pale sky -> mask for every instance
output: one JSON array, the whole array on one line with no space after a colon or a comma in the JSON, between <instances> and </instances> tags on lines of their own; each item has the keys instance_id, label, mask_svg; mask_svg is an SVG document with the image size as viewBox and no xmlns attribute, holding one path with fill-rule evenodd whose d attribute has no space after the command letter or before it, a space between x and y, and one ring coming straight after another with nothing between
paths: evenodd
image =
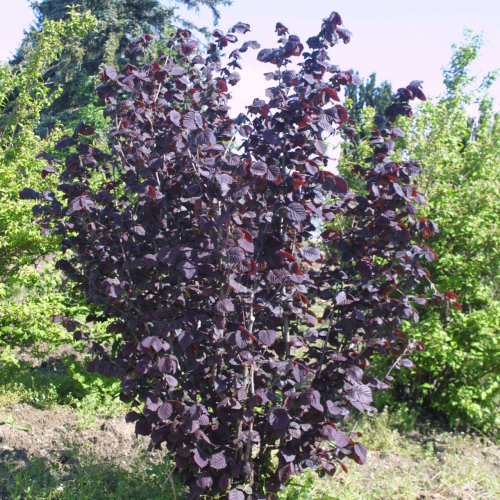
<instances>
[{"instance_id":1,"label":"pale sky","mask_svg":"<svg viewBox=\"0 0 500 500\"><path fill-rule=\"evenodd\" d=\"M274 32L276 22L282 22L304 42L310 36L318 33L322 18L327 17L333 9L339 12L346 28L354 35L349 45L341 44L330 50L330 59L344 70L355 69L365 78L373 72L377 73L379 82L386 79L396 88L407 85L412 79L424 80L424 92L432 96L443 92L441 69L450 59L452 42L460 42L464 28L470 28L477 32L484 32L488 41L482 52L482 57L474 66L475 72L484 74L488 71L500 66L500 0L418 0L413 2L397 0L339 0L335 1L315 0L234 0L233 6L221 8L222 16L219 28L227 29L239 21L251 24L251 33L240 37L240 41L255 39L264 47L275 47L277 38ZM0 0L0 60L7 60L15 50L33 19L28 0ZM235 88L232 106L238 110L257 97L262 97L268 84L263 77L249 79L247 73L254 72L259 75L271 70L271 66L255 61L257 51L249 50L244 56L243 63L242 80ZM208 9L203 9L198 13L181 9L181 14L200 25L211 25L212 19ZM500 101L500 82L496 82L492 90L497 106ZM170 0L161 0L164 4L169 4Z\"/></svg>"}]
</instances>

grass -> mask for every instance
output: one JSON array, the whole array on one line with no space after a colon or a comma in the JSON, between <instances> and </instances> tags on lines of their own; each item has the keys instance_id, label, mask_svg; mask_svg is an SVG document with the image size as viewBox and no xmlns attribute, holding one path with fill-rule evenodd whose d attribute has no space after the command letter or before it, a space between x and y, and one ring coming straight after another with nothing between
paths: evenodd
<instances>
[{"instance_id":1,"label":"grass","mask_svg":"<svg viewBox=\"0 0 500 500\"><path fill-rule=\"evenodd\" d=\"M139 466L125 467L116 463L103 461L94 456L87 454L76 455L71 452L58 462L36 457L31 459L4 452L0 468L0 499L7 500L35 499L40 500L108 500L112 498L116 500L165 500L173 497L170 483L166 484L164 491L162 489L169 471L164 462L157 460L142 461ZM181 486L175 477L175 486L177 491L181 491Z\"/></svg>"},{"instance_id":2,"label":"grass","mask_svg":"<svg viewBox=\"0 0 500 500\"><path fill-rule=\"evenodd\" d=\"M500 499L500 446L478 436L440 431L429 422L415 430L414 416L402 412L392 415L386 410L370 420L364 420L358 429L363 435L362 440L369 449L368 463L360 467L350 461L346 462L349 472L338 474L333 478L320 479L308 473L296 478L281 496L283 500L314 500L318 499L367 500L389 499L393 500L454 499L471 500L475 499L496 500Z\"/></svg>"},{"instance_id":3,"label":"grass","mask_svg":"<svg viewBox=\"0 0 500 500\"><path fill-rule=\"evenodd\" d=\"M0 406L12 405L18 403L27 403L37 408L56 410L73 410L79 415L82 425L89 426L94 424L98 416L103 415L110 416L121 415L127 411L128 406L122 403L119 398L120 382L115 379L106 379L85 370L83 363L77 362L68 357L48 364L42 369L35 369L28 363L21 363L19 367L12 364L0 364Z\"/></svg>"}]
</instances>

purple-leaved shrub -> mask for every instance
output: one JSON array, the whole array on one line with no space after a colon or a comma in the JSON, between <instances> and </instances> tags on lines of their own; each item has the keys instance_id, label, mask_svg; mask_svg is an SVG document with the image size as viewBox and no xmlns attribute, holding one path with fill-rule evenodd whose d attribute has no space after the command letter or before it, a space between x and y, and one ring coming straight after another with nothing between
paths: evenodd
<instances>
[{"instance_id":1,"label":"purple-leaved shrub","mask_svg":"<svg viewBox=\"0 0 500 500\"><path fill-rule=\"evenodd\" d=\"M337 94L344 85L359 83L359 78L331 63L326 49L342 41L348 44L351 35L335 12L323 21L319 34L306 40L307 48L280 23L276 24L279 48L259 50L257 60L270 64L268 100L253 100L246 114L229 117L229 88L240 81L240 53L261 47L253 40L230 52L228 65L222 67L220 52L250 30L248 24L238 23L226 34L217 29L204 57L188 30L178 30L172 37L169 54L139 68L128 63L120 73L106 66L97 91L108 105L105 111L115 126L109 135L110 155L89 144L93 129L81 123L72 137L62 137L56 148L72 150L63 163L42 152L48 163L43 175L60 173L59 193L22 190L21 197L40 200L34 209L43 231L59 233L67 258L57 264L102 312L100 319L111 321L108 331L121 333L121 339L110 352L94 341L89 371L121 378L124 398L142 405L127 416L138 434L150 436L155 448L166 447L173 455L176 472L190 488L189 499L205 495L227 495L232 500L273 495L294 475L309 469L332 475L345 457L364 464L368 452L356 432L344 431L352 413L372 411L372 390L388 388L389 376L380 380L366 371L374 355L394 355L397 366L413 366L407 355L424 345L407 341L400 328L403 320L419 321L416 305L427 306L427 299L413 294L415 287L429 278L421 262L436 256L421 240L438 229L432 222L416 218L417 206L425 201L414 180L421 170L415 161L393 162L390 154L400 130L395 126L397 115L411 115L410 99L425 98L417 81L398 91L383 117L377 116L371 139L372 155L356 171L367 180L365 196L352 195L345 180L324 168L328 165L326 138L339 133L347 140L355 133ZM74 319L57 316L78 340L93 340ZM152 38L146 34L130 45L133 53L142 54ZM453 294L438 294L429 281L435 303L454 300ZM301 58L300 70L288 69L292 58ZM324 225L321 238L313 239L318 223ZM315 304L323 305L319 318L312 309ZM233 145L236 135L242 141L238 149Z\"/></svg>"}]
</instances>

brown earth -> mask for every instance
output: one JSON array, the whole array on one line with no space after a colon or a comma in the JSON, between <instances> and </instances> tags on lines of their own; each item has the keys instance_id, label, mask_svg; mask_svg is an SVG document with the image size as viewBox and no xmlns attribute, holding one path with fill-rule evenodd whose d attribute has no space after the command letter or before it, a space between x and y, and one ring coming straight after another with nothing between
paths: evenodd
<instances>
[{"instance_id":1,"label":"brown earth","mask_svg":"<svg viewBox=\"0 0 500 500\"><path fill-rule=\"evenodd\" d=\"M118 460L125 464L143 454L148 447L149 440L142 437L136 438L134 432L134 424L129 424L125 422L123 417L117 418L97 418L95 428L87 429L81 427L86 423L81 421L81 417L72 412L59 412L37 409L25 404L21 404L1 409L0 414L0 441L0 451L3 455L7 452L30 456L51 457L64 457L68 450L81 449L100 457L104 460Z\"/></svg>"}]
</instances>

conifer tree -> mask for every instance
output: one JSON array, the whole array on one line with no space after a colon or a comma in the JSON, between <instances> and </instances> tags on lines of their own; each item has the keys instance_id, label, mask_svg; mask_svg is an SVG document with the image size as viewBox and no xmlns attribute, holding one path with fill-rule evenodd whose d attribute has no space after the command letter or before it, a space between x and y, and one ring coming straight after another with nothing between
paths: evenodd
<instances>
[{"instance_id":1,"label":"conifer tree","mask_svg":"<svg viewBox=\"0 0 500 500\"><path fill-rule=\"evenodd\" d=\"M384 81L378 86L376 82L376 73L372 73L366 81L363 79L360 85L350 85L346 87L346 98L352 99L352 106L350 112L351 118L357 120L361 120L361 112L363 108L370 107L374 108L377 114L383 114L383 111L391 104L392 90L391 82Z\"/></svg>"}]
</instances>

